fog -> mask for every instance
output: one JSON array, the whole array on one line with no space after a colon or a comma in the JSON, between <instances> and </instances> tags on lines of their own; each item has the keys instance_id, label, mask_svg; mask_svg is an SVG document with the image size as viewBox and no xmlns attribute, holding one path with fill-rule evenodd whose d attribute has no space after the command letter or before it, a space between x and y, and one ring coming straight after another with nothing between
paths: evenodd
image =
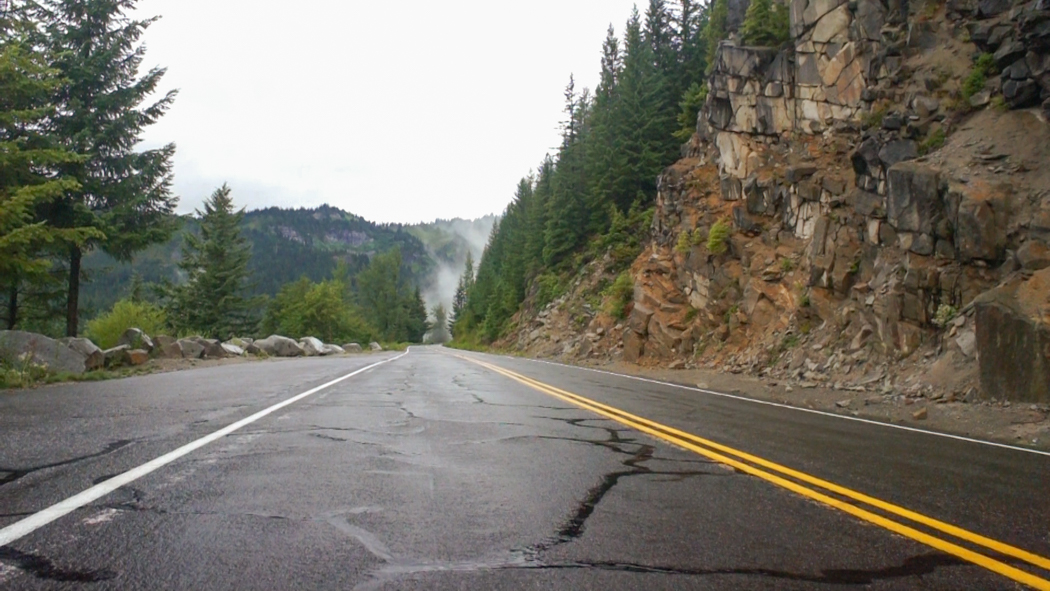
<instances>
[{"instance_id":1,"label":"fog","mask_svg":"<svg viewBox=\"0 0 1050 591\"><path fill-rule=\"evenodd\" d=\"M435 230L425 230L432 235L436 235L438 239L425 240L430 255L437 265L429 283L422 293L429 312L439 302L451 313L452 302L460 277L464 270L468 251L472 255L475 266L479 262L493 225L496 220L496 216L492 215L473 220L456 219L450 220L439 220L427 226Z\"/></svg>"}]
</instances>

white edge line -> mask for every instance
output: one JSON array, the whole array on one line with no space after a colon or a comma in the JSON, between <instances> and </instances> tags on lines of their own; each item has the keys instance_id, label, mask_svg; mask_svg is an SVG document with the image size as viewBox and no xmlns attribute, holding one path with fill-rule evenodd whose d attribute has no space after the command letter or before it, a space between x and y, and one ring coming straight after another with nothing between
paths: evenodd
<instances>
[{"instance_id":1,"label":"white edge line","mask_svg":"<svg viewBox=\"0 0 1050 591\"><path fill-rule=\"evenodd\" d=\"M408 354L408 350L400 355L369 365L285 400L249 416L210 434L187 444L157 458L96 485L0 530L0 547L4 547L42 527L156 470L270 414L329 387L374 368L401 358Z\"/></svg>"},{"instance_id":2,"label":"white edge line","mask_svg":"<svg viewBox=\"0 0 1050 591\"><path fill-rule=\"evenodd\" d=\"M946 433L845 415L741 396L726 393L647 378L592 368L572 365L545 360L488 353L490 355L510 359L521 360L598 373L671 387L747 402L857 422L951 439L1050 457L1050 452L1011 445Z\"/></svg>"}]
</instances>

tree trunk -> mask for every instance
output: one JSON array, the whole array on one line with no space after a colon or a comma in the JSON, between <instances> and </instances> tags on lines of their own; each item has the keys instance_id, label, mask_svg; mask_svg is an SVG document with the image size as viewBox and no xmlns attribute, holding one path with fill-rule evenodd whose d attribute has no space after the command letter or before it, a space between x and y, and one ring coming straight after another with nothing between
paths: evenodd
<instances>
[{"instance_id":1,"label":"tree trunk","mask_svg":"<svg viewBox=\"0 0 1050 591\"><path fill-rule=\"evenodd\" d=\"M79 294L81 267L82 252L79 246L74 245L70 247L70 261L68 285L67 308L67 322L66 333L68 337L76 337L78 333L78 314Z\"/></svg>"},{"instance_id":2,"label":"tree trunk","mask_svg":"<svg viewBox=\"0 0 1050 591\"><path fill-rule=\"evenodd\" d=\"M7 325L8 330L14 330L17 324L18 300L18 281L13 279L10 289L8 303Z\"/></svg>"}]
</instances>

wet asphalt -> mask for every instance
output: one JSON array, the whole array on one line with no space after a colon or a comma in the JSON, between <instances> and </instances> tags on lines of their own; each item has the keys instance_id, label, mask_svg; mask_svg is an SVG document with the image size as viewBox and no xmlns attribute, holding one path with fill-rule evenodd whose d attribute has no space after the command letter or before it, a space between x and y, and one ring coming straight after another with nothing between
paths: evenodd
<instances>
[{"instance_id":1,"label":"wet asphalt","mask_svg":"<svg viewBox=\"0 0 1050 591\"><path fill-rule=\"evenodd\" d=\"M413 348L408 355L341 382L244 427L0 549L0 589L260 589L888 589L1024 589L1006 578L548 396L454 355L466 355L803 471L1045 556L1050 554L1050 457L748 402L547 363L431 348ZM283 400L397 353L347 357L275 360L0 394L0 528Z\"/></svg>"}]
</instances>

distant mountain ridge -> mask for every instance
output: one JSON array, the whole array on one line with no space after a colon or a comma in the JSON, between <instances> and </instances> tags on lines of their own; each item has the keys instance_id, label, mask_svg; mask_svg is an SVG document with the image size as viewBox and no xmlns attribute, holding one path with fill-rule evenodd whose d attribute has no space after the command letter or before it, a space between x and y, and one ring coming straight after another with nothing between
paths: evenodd
<instances>
[{"instance_id":1,"label":"distant mountain ridge","mask_svg":"<svg viewBox=\"0 0 1050 591\"><path fill-rule=\"evenodd\" d=\"M273 295L286 283L305 277L317 282L330 277L339 260L348 264L353 274L364 268L373 255L400 246L408 279L430 295L428 302L447 297L441 294L441 269L458 264L461 269L468 250L479 256L485 242L477 237L487 235L496 216L470 220L440 220L427 224L378 224L333 206L323 205L318 207L290 209L274 207L248 211L242 223L242 233L252 244L252 257L249 263L255 294ZM82 308L87 318L111 307L114 302L128 294L136 273L144 282L182 281L179 266L184 232L197 232L197 221L192 215L181 216L182 227L168 242L155 245L138 254L131 263L120 263L99 250L91 253L83 261L89 280L81 296Z\"/></svg>"}]
</instances>

